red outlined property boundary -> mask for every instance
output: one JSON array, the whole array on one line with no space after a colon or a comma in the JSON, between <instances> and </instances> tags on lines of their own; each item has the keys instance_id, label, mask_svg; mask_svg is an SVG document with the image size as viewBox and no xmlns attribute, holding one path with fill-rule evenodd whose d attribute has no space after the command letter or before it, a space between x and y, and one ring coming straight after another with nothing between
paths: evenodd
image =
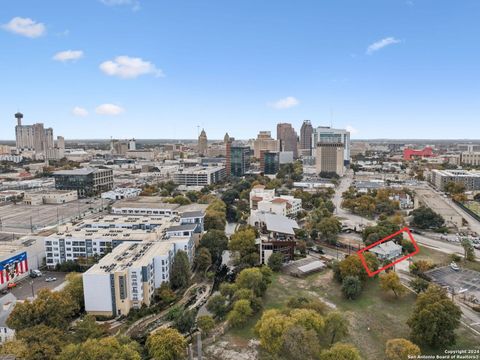
<instances>
[{"instance_id":1,"label":"red outlined property boundary","mask_svg":"<svg viewBox=\"0 0 480 360\"><path fill-rule=\"evenodd\" d=\"M405 227L400 230L368 246L357 251L357 253L362 263L366 270L369 277L373 277L374 276L382 271L387 269L402 261L407 259L419 253L420 250L409 228ZM402 257L397 259L391 263L384 266L375 271L372 272L369 268L363 253L364 252L378 245L395 237L403 232L407 233L415 249L413 252Z\"/></svg>"}]
</instances>

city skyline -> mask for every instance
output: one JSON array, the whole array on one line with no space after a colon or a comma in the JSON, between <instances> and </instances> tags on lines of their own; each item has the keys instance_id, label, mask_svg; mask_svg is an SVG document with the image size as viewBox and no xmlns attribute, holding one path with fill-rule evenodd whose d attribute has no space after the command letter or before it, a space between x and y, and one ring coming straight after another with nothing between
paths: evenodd
<instances>
[{"instance_id":1,"label":"city skyline","mask_svg":"<svg viewBox=\"0 0 480 360\"><path fill-rule=\"evenodd\" d=\"M469 0L452 6L448 1L371 1L366 5L349 0L332 3L305 1L299 4L287 1L261 3L245 1L224 6L219 0L206 3L96 0L66 4L57 0L50 0L41 4L30 0L0 5L0 39L4 50L0 56L0 72L5 87L0 101L0 139L14 139L12 114L19 110L25 114L25 124L47 123L68 139L149 138L193 139L198 135L197 126L204 127L210 139L221 139L226 131L240 139L254 138L259 130L274 130L277 123L291 123L298 133L304 119L310 119L313 125L350 129L353 139L397 138L450 139L477 138L479 105L478 70L479 51L472 46L480 32L476 19L480 4ZM448 123L456 123L451 127L440 126ZM447 51L453 45L457 51Z\"/></svg>"}]
</instances>

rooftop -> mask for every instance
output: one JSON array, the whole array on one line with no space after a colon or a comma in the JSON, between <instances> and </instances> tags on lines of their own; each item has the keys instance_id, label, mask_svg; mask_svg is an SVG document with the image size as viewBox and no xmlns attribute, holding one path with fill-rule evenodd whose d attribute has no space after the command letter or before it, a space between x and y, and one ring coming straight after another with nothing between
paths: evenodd
<instances>
[{"instance_id":1,"label":"rooftop","mask_svg":"<svg viewBox=\"0 0 480 360\"><path fill-rule=\"evenodd\" d=\"M107 274L127 270L130 268L139 268L150 263L152 258L156 256L167 255L172 248L172 242L168 241L159 241L157 242L152 242L134 243L126 242L115 247L112 252L103 257L100 261L89 269L85 274Z\"/></svg>"}]
</instances>

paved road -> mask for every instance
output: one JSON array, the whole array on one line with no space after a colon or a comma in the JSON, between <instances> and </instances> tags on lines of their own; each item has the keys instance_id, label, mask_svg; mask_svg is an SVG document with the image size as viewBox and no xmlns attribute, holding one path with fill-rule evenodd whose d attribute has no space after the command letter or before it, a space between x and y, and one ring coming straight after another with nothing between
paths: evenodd
<instances>
[{"instance_id":1,"label":"paved road","mask_svg":"<svg viewBox=\"0 0 480 360\"><path fill-rule=\"evenodd\" d=\"M414 239L420 244L445 253L449 254L456 253L463 256L464 252L463 248L461 245L431 238L424 235L413 234ZM477 259L480 259L480 251L475 249L475 252Z\"/></svg>"}]
</instances>

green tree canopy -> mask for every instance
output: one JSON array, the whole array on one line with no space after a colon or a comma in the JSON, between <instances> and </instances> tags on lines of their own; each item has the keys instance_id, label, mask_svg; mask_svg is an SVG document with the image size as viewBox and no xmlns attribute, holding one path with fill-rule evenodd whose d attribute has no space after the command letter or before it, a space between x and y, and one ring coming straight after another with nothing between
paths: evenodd
<instances>
[{"instance_id":1,"label":"green tree canopy","mask_svg":"<svg viewBox=\"0 0 480 360\"><path fill-rule=\"evenodd\" d=\"M185 358L187 343L185 339L176 329L168 328L166 329L160 329L148 337L146 344L149 353L153 360L179 360Z\"/></svg>"},{"instance_id":2,"label":"green tree canopy","mask_svg":"<svg viewBox=\"0 0 480 360\"><path fill-rule=\"evenodd\" d=\"M211 255L213 263L218 263L221 259L223 251L227 250L228 246L228 239L223 230L218 230L214 229L212 230L208 230L202 237L199 242L199 246L208 249Z\"/></svg>"},{"instance_id":3,"label":"green tree canopy","mask_svg":"<svg viewBox=\"0 0 480 360\"><path fill-rule=\"evenodd\" d=\"M411 339L417 343L424 344L434 347L444 347L449 346L455 343L455 330L460 325L461 309L449 299L444 289L432 284L428 288L425 292L418 295L413 312L407 322L411 330Z\"/></svg>"},{"instance_id":4,"label":"green tree canopy","mask_svg":"<svg viewBox=\"0 0 480 360\"><path fill-rule=\"evenodd\" d=\"M190 265L187 254L184 251L180 250L176 252L173 261L172 268L171 272L170 279L171 286L175 289L183 288L187 287L190 281L191 273L190 269Z\"/></svg>"}]
</instances>

